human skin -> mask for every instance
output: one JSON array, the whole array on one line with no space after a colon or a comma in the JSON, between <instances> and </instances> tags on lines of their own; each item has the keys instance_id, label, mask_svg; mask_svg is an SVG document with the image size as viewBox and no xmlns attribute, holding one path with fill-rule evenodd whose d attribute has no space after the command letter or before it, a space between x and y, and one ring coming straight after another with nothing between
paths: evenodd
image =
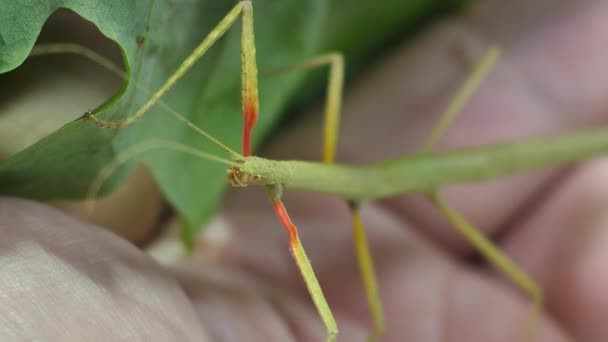
<instances>
[{"instance_id":1,"label":"human skin","mask_svg":"<svg viewBox=\"0 0 608 342\"><path fill-rule=\"evenodd\" d=\"M0 340L44 340L321 341L325 333L289 254L287 240L262 189L239 189L230 193L222 209L198 243L196 255L163 267L119 237L91 227L42 204L10 198L0 200L1 257L0 298ZM417 150L447 100L489 42L500 42L506 54L441 142L441 149L490 143L559 132L602 123L608 115L608 70L604 63L608 54L608 2L529 1L489 1L465 17L447 21L383 62L378 69L362 77L346 96L338 161L364 163ZM599 159L565 170L547 170L515 176L485 184L450 187L442 191L448 200L497 242L545 291L546 303L535 341L607 341L608 333L603 317L608 317L608 271L603 262L608 256L608 190L608 161ZM386 341L517 341L522 337L529 300L494 269L476 259L472 248L456 235L422 196L406 196L363 205L363 213L374 257L387 323ZM320 194L287 193L284 199L339 323L343 341L362 341L369 329L369 319L356 265L348 212L342 200ZM320 116L309 117L283 134L262 155L277 158L315 158L320 155Z\"/></svg>"}]
</instances>

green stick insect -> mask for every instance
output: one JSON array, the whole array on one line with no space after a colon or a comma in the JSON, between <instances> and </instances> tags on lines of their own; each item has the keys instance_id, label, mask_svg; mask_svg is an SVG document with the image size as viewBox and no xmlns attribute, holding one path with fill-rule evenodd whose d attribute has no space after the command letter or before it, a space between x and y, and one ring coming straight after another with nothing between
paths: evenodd
<instances>
[{"instance_id":1,"label":"green stick insect","mask_svg":"<svg viewBox=\"0 0 608 342\"><path fill-rule=\"evenodd\" d=\"M459 91L430 134L419 154L370 165L358 167L334 163L343 84L343 58L334 52L288 68L292 70L301 70L330 65L330 73L325 113L323 155L322 163L299 161L275 161L252 155L250 136L258 116L258 97L252 5L250 1L241 1L228 13L172 75L131 117L120 121L106 121L91 113L86 113L83 117L100 127L116 129L135 123L154 105L159 105L187 125L228 152L228 159L217 157L187 146L161 140L146 142L122 153L112 164L105 168L91 188L90 195L94 196L108 176L122 163L145 150L165 148L228 164L228 179L235 186L262 185L268 190L275 212L288 234L290 250L327 331L326 341L335 341L338 335L338 326L300 240L296 226L291 220L281 198L284 189L322 192L345 198L351 211L356 251L373 325L369 340L380 340L385 328L382 305L373 265L360 213L360 206L364 202L405 193L424 193L436 206L445 219L491 263L531 298L525 341L532 341L537 319L542 308L543 295L539 286L533 280L442 198L437 188L448 184L477 182L531 169L574 161L599 155L608 147L608 137L603 129L593 129L561 136L440 153L433 152L435 145L473 92L498 58L498 48L491 48ZM242 154L235 152L167 106L161 98L190 68L232 25L242 16L242 91L244 124L242 146ZM124 76L122 71L101 57L81 47L67 46L39 47L34 53L72 52L82 54L98 62L117 74Z\"/></svg>"}]
</instances>

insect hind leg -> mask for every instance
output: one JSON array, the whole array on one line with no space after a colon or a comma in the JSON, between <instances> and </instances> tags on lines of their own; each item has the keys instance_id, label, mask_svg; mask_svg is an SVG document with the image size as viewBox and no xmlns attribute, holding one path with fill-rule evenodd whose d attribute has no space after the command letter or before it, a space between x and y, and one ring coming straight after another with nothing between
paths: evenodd
<instances>
[{"instance_id":1,"label":"insect hind leg","mask_svg":"<svg viewBox=\"0 0 608 342\"><path fill-rule=\"evenodd\" d=\"M428 197L442 215L462 237L469 241L478 252L505 276L524 292L530 296L532 300L529 310L523 341L528 342L533 340L536 327L543 305L543 292L533 279L519 267L505 254L460 214L443 200L437 189L433 189L428 193ZM496 47L491 47L461 87L435 125L422 147L420 152L431 152L450 125L461 111L465 104L492 68L499 56L500 50Z\"/></svg>"},{"instance_id":2,"label":"insect hind leg","mask_svg":"<svg viewBox=\"0 0 608 342\"><path fill-rule=\"evenodd\" d=\"M442 215L454 228L459 234L472 244L477 251L497 269L525 293L531 297L531 303L528 312L527 321L522 341L528 342L533 340L537 324L543 305L543 293L541 288L529 275L518 266L503 252L487 238L475 227L454 209L449 206L442 198L438 192L434 191L429 196Z\"/></svg>"}]
</instances>

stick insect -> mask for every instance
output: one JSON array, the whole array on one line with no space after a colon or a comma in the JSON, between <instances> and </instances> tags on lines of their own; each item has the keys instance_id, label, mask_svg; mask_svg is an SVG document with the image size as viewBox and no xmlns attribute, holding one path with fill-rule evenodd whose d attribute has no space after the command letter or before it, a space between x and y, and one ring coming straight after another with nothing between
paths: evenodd
<instances>
[{"instance_id":1,"label":"stick insect","mask_svg":"<svg viewBox=\"0 0 608 342\"><path fill-rule=\"evenodd\" d=\"M276 213L289 235L290 249L327 331L327 341L334 341L338 334L338 327L300 241L296 227L289 217L281 199L284 188L328 193L342 197L347 201L352 212L356 249L373 323L370 339L379 339L384 329L383 312L359 208L363 202L409 192L424 192L437 207L440 213L496 267L532 298L525 340L532 340L536 319L542 307L542 292L532 279L522 271L457 212L441 196L437 188L446 184L476 182L534 168L578 160L601 154L608 143L604 130L594 129L553 138L538 139L444 153L434 153L433 149L437 142L497 57L497 50L491 50L463 87L431 133L420 154L362 167L334 164L343 77L343 61L339 54L325 55L299 65L292 69L304 69L330 65L330 76L324 136L323 163L296 161L275 161L253 156L249 137L258 116L257 71L255 55L252 6L250 1L242 1L234 7L166 82L133 116L121 121L106 121L89 112L83 117L101 127L118 129L137 122L153 105L158 104L176 116L181 117L163 104L161 98L238 18L242 16L242 88L244 121L242 155L226 147L230 160L218 158L186 146L164 142L153 142L122 154L115 164L143 150L153 148L171 148L183 152L229 164L228 177L234 186L261 185L267 188ZM111 171L111 167L102 172L97 183L92 186L92 193ZM223 146L200 128L186 122L192 128Z\"/></svg>"}]
</instances>

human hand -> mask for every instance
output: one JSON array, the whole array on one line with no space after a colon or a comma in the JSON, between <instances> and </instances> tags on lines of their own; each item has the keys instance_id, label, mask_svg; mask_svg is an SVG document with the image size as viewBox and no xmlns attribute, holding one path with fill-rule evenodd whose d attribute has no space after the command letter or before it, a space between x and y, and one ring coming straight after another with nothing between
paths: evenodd
<instances>
[{"instance_id":1,"label":"human hand","mask_svg":"<svg viewBox=\"0 0 608 342\"><path fill-rule=\"evenodd\" d=\"M389 59L382 68L365 77L347 94L338 161L352 163L377 161L415 151L473 63L490 43L502 43L506 55L442 140L441 149L517 140L526 137L553 134L599 123L606 120L608 86L602 65L606 55L608 27L602 19L608 10L603 2L519 2L489 2L469 18L448 22ZM600 319L608 309L600 294L607 281L601 266L605 255L603 171L608 165L599 159L569 172L546 170L518 175L486 184L447 187L443 192L450 203L464 213L536 279L545 292L546 306L537 334L537 341L605 341L608 333ZM388 341L519 341L524 334L530 301L484 261L480 263L469 245L456 235L422 196L409 196L368 204L364 215L371 242L386 312ZM346 205L321 195L287 193L286 205L296 223L342 329L343 338L361 340L370 324L356 265ZM291 289L295 285L306 299L295 266L290 269L287 248L280 252L274 247L283 232L275 227L275 233L259 230L272 224L272 214L259 195L239 191L227 199L227 219L237 242L231 242L222 256ZM293 131L283 135L264 155L284 159L319 159L321 122L318 117L297 124ZM319 324L313 310L308 319ZM288 323L295 320L281 311Z\"/></svg>"},{"instance_id":2,"label":"human hand","mask_svg":"<svg viewBox=\"0 0 608 342\"><path fill-rule=\"evenodd\" d=\"M286 237L275 218L262 190L240 190L230 193L224 208L201 240L196 255L165 270L112 234L93 230L46 207L29 202L7 199L0 201L3 258L1 340L192 340L249 341L322 340L325 333L290 257ZM607 108L604 99L608 89L603 65L608 27L604 21L608 8L603 2L537 2L532 9L527 1L491 3L465 25L460 21L447 23L387 61L386 65L350 90L345 107L339 160L346 162L372 161L415 151L451 94L468 70L469 52L477 56L490 41L504 43L505 57L443 139L441 148L480 144L546 134L601 122ZM605 194L602 176L607 164L601 160L584 165L566 174L547 171L516 176L483 185L448 187L445 198L496 240L544 288L547 302L537 333L537 341L606 341L608 334L602 319L608 310L602 293L608 281L602 270L608 243L603 230ZM416 196L366 204L363 213L374 255L387 322L386 341L515 341L522 336L528 303L525 297L487 265L470 263L473 251L442 222L424 199ZM286 203L341 328L340 341L363 340L369 329L369 319L354 256L348 213L341 200L314 194L286 194ZM299 157L318 158L320 123L311 121L286 134L266 155L284 158Z\"/></svg>"}]
</instances>

